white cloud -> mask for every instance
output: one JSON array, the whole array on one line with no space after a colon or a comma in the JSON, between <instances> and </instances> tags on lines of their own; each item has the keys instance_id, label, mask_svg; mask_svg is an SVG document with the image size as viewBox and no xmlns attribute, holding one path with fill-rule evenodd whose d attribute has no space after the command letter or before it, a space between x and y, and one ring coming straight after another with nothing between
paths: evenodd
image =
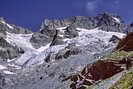
<instances>
[{"instance_id":1,"label":"white cloud","mask_svg":"<svg viewBox=\"0 0 133 89\"><path fill-rule=\"evenodd\" d=\"M94 12L97 6L97 1L96 0L94 1L88 1L86 5L87 10L92 12L93 10Z\"/></svg>"},{"instance_id":2,"label":"white cloud","mask_svg":"<svg viewBox=\"0 0 133 89\"><path fill-rule=\"evenodd\" d=\"M120 3L118 2L120 1L116 0L114 2L116 5Z\"/></svg>"}]
</instances>

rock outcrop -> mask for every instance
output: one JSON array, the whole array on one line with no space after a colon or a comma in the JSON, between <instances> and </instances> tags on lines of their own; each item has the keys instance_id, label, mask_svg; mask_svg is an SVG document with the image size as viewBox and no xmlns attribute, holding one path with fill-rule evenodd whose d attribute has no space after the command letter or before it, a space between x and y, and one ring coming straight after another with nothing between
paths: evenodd
<instances>
[{"instance_id":1,"label":"rock outcrop","mask_svg":"<svg viewBox=\"0 0 133 89\"><path fill-rule=\"evenodd\" d=\"M18 34L29 34L33 32L27 29L25 29L21 27L14 25L6 23L6 21L2 18L0 18L0 32L1 36L0 34L1 37L6 37L6 32L8 32Z\"/></svg>"},{"instance_id":2,"label":"rock outcrop","mask_svg":"<svg viewBox=\"0 0 133 89\"><path fill-rule=\"evenodd\" d=\"M98 60L97 62L91 65L89 65L82 70L80 74L74 75L70 77L69 77L73 83L69 86L73 89L86 89L88 85L89 86L95 84L110 77L111 77L116 74L124 70L120 67L122 66L118 66L114 64L116 63L108 61Z\"/></svg>"},{"instance_id":3,"label":"rock outcrop","mask_svg":"<svg viewBox=\"0 0 133 89\"><path fill-rule=\"evenodd\" d=\"M116 49L119 50L129 51L133 51L133 33L129 33L127 36L120 41Z\"/></svg>"},{"instance_id":4,"label":"rock outcrop","mask_svg":"<svg viewBox=\"0 0 133 89\"><path fill-rule=\"evenodd\" d=\"M10 59L10 60L19 56L24 53L23 49L17 47L12 45L6 41L6 40L1 37L0 38L0 59L5 60L6 59Z\"/></svg>"}]
</instances>

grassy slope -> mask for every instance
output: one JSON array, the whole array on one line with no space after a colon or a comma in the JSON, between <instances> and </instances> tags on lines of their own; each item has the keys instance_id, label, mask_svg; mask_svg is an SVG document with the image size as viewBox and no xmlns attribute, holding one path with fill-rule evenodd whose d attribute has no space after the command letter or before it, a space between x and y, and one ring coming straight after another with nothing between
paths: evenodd
<instances>
[{"instance_id":1,"label":"grassy slope","mask_svg":"<svg viewBox=\"0 0 133 89\"><path fill-rule=\"evenodd\" d=\"M110 55L104 58L110 59L114 59L112 60L117 59L121 59L126 57L133 56L133 53L129 53L124 51L118 51L114 52Z\"/></svg>"},{"instance_id":2,"label":"grassy slope","mask_svg":"<svg viewBox=\"0 0 133 89\"><path fill-rule=\"evenodd\" d=\"M133 70L124 76L109 89L131 89L133 86ZM113 53L109 56L106 58L115 59L120 59L126 57L133 56L133 53L129 53L124 51L117 51Z\"/></svg>"},{"instance_id":3,"label":"grassy slope","mask_svg":"<svg viewBox=\"0 0 133 89\"><path fill-rule=\"evenodd\" d=\"M133 71L130 72L124 76L116 83L110 88L108 89L131 89L133 86Z\"/></svg>"}]
</instances>

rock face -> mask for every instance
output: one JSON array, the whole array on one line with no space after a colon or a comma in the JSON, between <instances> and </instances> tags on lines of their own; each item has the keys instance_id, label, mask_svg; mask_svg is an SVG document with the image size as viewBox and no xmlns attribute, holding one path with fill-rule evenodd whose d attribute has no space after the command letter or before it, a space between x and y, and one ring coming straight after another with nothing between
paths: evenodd
<instances>
[{"instance_id":1,"label":"rock face","mask_svg":"<svg viewBox=\"0 0 133 89\"><path fill-rule=\"evenodd\" d=\"M68 27L69 26L81 28L92 29L98 27L102 26L101 27L102 29L108 31L122 32L126 29L122 27L126 27L125 26L123 23L122 19L118 16L107 13L102 13L95 17L90 17L78 16L67 19L61 20L47 20L47 19L43 22L41 28L42 26L41 30L43 30L43 29L48 27L49 29L53 29L61 27L66 27L66 26Z\"/></svg>"},{"instance_id":2,"label":"rock face","mask_svg":"<svg viewBox=\"0 0 133 89\"><path fill-rule=\"evenodd\" d=\"M74 75L70 77L69 77L73 83L69 86L73 89L84 89L88 88L86 86L92 85L96 83L100 80L100 81L108 78L111 77L116 74L124 70L124 69L121 68L121 66L118 66L114 64L116 63L109 61L98 60L98 61L90 66L91 65L89 65L82 70L80 74Z\"/></svg>"},{"instance_id":3,"label":"rock face","mask_svg":"<svg viewBox=\"0 0 133 89\"><path fill-rule=\"evenodd\" d=\"M9 42L8 43L6 39L7 37L7 33L22 34L27 34L32 33L32 32L28 30L18 26L12 25L11 25L7 23L6 22L3 18L0 18L0 58L1 60L12 59L17 57L24 53L23 49L20 48L15 45L11 44Z\"/></svg>"},{"instance_id":4,"label":"rock face","mask_svg":"<svg viewBox=\"0 0 133 89\"><path fill-rule=\"evenodd\" d=\"M49 20L47 19L43 22L41 28L42 26L41 30L47 27L51 28L49 29L54 29L59 27L63 27L72 25L74 28L74 26L76 27L90 29L96 28L96 27L104 25L102 26L117 26L123 23L122 22L122 21L120 17L118 16L113 15L108 13L102 13L95 17L90 17L78 16L62 20Z\"/></svg>"},{"instance_id":5,"label":"rock face","mask_svg":"<svg viewBox=\"0 0 133 89\"><path fill-rule=\"evenodd\" d=\"M0 38L0 59L4 59L2 60L8 59L12 59L17 57L24 53L24 51L20 48L13 46L6 41L6 40L1 37Z\"/></svg>"},{"instance_id":6,"label":"rock face","mask_svg":"<svg viewBox=\"0 0 133 89\"><path fill-rule=\"evenodd\" d=\"M20 34L31 34L33 32L31 30L18 26L14 25L10 25L13 26L14 30L12 31L11 32L11 33Z\"/></svg>"},{"instance_id":7,"label":"rock face","mask_svg":"<svg viewBox=\"0 0 133 89\"><path fill-rule=\"evenodd\" d=\"M133 51L133 44L132 46L133 42L133 33L128 34L125 38L124 38L120 41L116 49L120 50L129 51Z\"/></svg>"},{"instance_id":8,"label":"rock face","mask_svg":"<svg viewBox=\"0 0 133 89\"><path fill-rule=\"evenodd\" d=\"M30 41L35 48L38 48L44 45L46 45L51 42L52 38L51 38L46 35L39 33L35 33L32 35L32 39L31 37Z\"/></svg>"},{"instance_id":9,"label":"rock face","mask_svg":"<svg viewBox=\"0 0 133 89\"><path fill-rule=\"evenodd\" d=\"M4 74L3 76L0 72L0 88L2 89L3 86L5 86L5 81Z\"/></svg>"},{"instance_id":10,"label":"rock face","mask_svg":"<svg viewBox=\"0 0 133 89\"><path fill-rule=\"evenodd\" d=\"M120 41L121 39L118 37L114 35L113 35L111 39L108 41L111 42L116 43Z\"/></svg>"}]
</instances>

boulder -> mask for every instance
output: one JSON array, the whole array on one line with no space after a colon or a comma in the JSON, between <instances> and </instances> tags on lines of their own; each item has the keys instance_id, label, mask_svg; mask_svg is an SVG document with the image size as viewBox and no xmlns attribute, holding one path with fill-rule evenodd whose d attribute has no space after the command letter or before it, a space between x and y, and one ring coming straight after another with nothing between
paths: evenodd
<instances>
[{"instance_id":1,"label":"boulder","mask_svg":"<svg viewBox=\"0 0 133 89\"><path fill-rule=\"evenodd\" d=\"M115 35L114 35L110 38L109 42L118 43L121 39Z\"/></svg>"}]
</instances>

